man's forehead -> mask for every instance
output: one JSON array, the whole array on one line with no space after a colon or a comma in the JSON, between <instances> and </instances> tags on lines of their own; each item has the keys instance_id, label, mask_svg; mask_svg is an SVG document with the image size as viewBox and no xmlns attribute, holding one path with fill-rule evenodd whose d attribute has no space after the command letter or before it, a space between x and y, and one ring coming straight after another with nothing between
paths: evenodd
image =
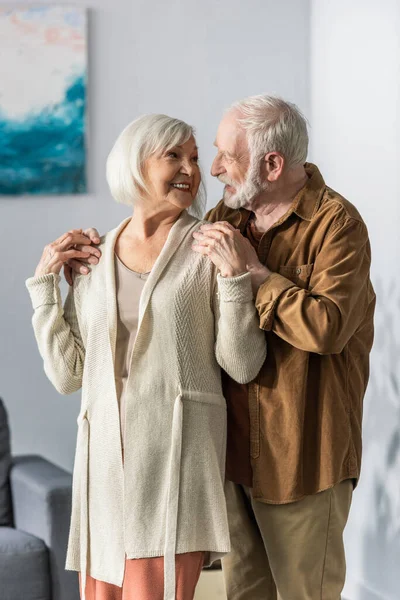
<instances>
[{"instance_id":1,"label":"man's forehead","mask_svg":"<svg viewBox=\"0 0 400 600\"><path fill-rule=\"evenodd\" d=\"M214 145L218 147L222 146L227 147L236 148L239 146L247 146L245 132L239 121L240 116L238 111L229 111L222 119L219 125Z\"/></svg>"},{"instance_id":2,"label":"man's forehead","mask_svg":"<svg viewBox=\"0 0 400 600\"><path fill-rule=\"evenodd\" d=\"M239 111L235 110L230 110L223 116L220 122L219 129L224 129L239 130L243 128L240 125L239 120L241 115L240 115Z\"/></svg>"}]
</instances>

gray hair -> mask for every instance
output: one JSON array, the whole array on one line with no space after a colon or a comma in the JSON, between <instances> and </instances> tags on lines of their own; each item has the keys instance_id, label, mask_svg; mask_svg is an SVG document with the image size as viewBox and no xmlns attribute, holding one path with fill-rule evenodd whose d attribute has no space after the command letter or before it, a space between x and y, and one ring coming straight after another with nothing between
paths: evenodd
<instances>
[{"instance_id":1,"label":"gray hair","mask_svg":"<svg viewBox=\"0 0 400 600\"><path fill-rule=\"evenodd\" d=\"M162 114L149 114L144 115L133 121L124 129L117 139L108 157L106 167L106 178L113 197L117 202L133 206L136 198L142 197L143 192L149 192L144 180L143 165L150 156L159 151L166 151L175 146L183 144L189 140L194 134L194 128L182 121ZM206 202L206 193L202 176L201 183L196 197L188 212L202 218Z\"/></svg>"},{"instance_id":2,"label":"gray hair","mask_svg":"<svg viewBox=\"0 0 400 600\"><path fill-rule=\"evenodd\" d=\"M307 120L296 105L286 101L279 97L264 94L249 97L232 105L229 110L237 110L244 116L238 120L245 130L252 159L261 160L264 155L270 152L278 152L284 156L288 169L306 163L308 148Z\"/></svg>"}]
</instances>

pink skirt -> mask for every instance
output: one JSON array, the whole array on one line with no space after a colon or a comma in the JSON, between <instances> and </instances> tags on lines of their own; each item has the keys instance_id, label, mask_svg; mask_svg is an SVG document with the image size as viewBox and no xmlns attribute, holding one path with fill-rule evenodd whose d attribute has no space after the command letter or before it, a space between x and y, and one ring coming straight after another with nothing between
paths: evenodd
<instances>
[{"instance_id":1,"label":"pink skirt","mask_svg":"<svg viewBox=\"0 0 400 600\"><path fill-rule=\"evenodd\" d=\"M155 557L154 558L132 559L126 559L124 580L122 588L108 583L96 580L88 575L86 583L86 600L163 600L164 584L164 557ZM193 600L196 586L204 563L205 553L200 551L176 555L176 600ZM79 584L81 589L81 580L79 575Z\"/></svg>"}]
</instances>

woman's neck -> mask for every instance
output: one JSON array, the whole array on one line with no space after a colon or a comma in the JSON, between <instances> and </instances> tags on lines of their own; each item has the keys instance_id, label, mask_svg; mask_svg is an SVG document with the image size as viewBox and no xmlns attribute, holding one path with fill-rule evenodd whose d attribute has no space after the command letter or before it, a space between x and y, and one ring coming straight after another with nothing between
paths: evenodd
<instances>
[{"instance_id":1,"label":"woman's neck","mask_svg":"<svg viewBox=\"0 0 400 600\"><path fill-rule=\"evenodd\" d=\"M152 268L163 248L172 227L179 217L182 211L173 211L169 210L157 211L142 210L136 206L132 218L121 232L116 241L115 252L122 262L129 268L134 271L141 273L148 273Z\"/></svg>"},{"instance_id":2,"label":"woman's neck","mask_svg":"<svg viewBox=\"0 0 400 600\"><path fill-rule=\"evenodd\" d=\"M175 208L154 209L150 209L139 205L135 207L132 218L127 225L124 231L124 235L133 239L144 241L148 240L153 237L165 234L165 232L170 230L173 225L178 219L182 212Z\"/></svg>"}]
</instances>

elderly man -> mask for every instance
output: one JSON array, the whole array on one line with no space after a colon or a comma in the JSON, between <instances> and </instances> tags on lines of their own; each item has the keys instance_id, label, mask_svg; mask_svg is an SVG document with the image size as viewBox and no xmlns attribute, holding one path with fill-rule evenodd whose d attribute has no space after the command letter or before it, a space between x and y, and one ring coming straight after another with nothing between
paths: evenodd
<instances>
[{"instance_id":1,"label":"elderly man","mask_svg":"<svg viewBox=\"0 0 400 600\"><path fill-rule=\"evenodd\" d=\"M326 185L316 165L306 163L308 140L306 121L296 106L273 96L254 96L232 106L221 121L215 143L218 152L210 171L225 185L223 200L206 216L209 221L196 236L192 249L208 256L219 269L229 261L232 272L246 258L246 269L251 273L256 306L268 345L268 357L256 380L243 386L224 376L224 388L228 412L227 484L226 488L232 546L232 552L223 562L228 600L339 600L345 581L344 533L353 491L360 474L362 405L369 374L369 355L372 345L375 296L370 280L370 246L366 227L356 207ZM87 230L87 235L96 242L97 230Z\"/></svg>"}]
</instances>

